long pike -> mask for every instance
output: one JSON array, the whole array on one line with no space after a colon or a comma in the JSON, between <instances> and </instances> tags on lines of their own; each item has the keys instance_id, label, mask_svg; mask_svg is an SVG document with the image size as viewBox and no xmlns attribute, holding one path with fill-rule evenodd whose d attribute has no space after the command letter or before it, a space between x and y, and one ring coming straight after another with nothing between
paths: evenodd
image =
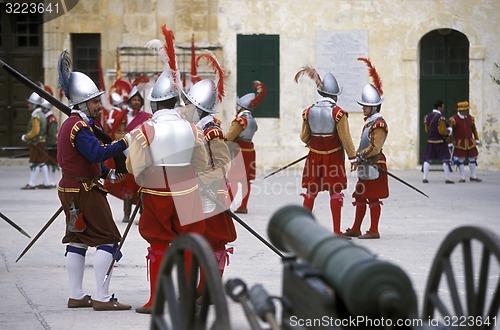
<instances>
[{"instance_id":1,"label":"long pike","mask_svg":"<svg viewBox=\"0 0 500 330\"><path fill-rule=\"evenodd\" d=\"M22 252L16 260L16 264L26 253L33 245L39 238L55 220L63 210L63 209L62 205L60 207L48 221L44 226L30 242L27 246Z\"/></svg>"},{"instance_id":2,"label":"long pike","mask_svg":"<svg viewBox=\"0 0 500 330\"><path fill-rule=\"evenodd\" d=\"M31 238L24 230L11 220L3 214L0 211L0 217L3 219L13 227L19 231L21 233L29 238Z\"/></svg>"}]
</instances>

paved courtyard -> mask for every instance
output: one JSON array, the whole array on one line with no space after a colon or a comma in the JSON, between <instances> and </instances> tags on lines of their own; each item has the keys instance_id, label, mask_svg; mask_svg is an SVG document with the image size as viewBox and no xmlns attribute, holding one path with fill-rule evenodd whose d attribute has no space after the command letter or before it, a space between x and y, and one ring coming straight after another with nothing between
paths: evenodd
<instances>
[{"instance_id":1,"label":"paved courtyard","mask_svg":"<svg viewBox=\"0 0 500 330\"><path fill-rule=\"evenodd\" d=\"M390 197L384 201L380 225L381 240L352 240L353 244L365 247L380 258L400 266L410 277L419 300L423 297L427 277L437 249L448 233L455 228L466 225L480 226L500 236L500 172L479 168L478 174L484 181L480 183L467 183L444 184L442 172L432 171L429 177L430 183L423 185L419 169L392 172L427 193L429 199L390 178ZM68 286L64 255L65 249L61 242L64 226L63 216L60 216L19 262L14 262L30 240L0 219L0 290L3 300L0 316L0 329L148 329L151 316L139 314L134 311L96 312L91 309L70 309L66 307ZM28 166L21 162L0 162L0 211L14 221L33 237L59 207L56 189L26 191L18 189L26 184L28 177ZM222 280L239 277L250 286L260 282L271 295L281 296L282 265L279 257L237 223L238 239L230 245L235 249ZM267 224L273 213L285 205L302 203L300 183L301 165L263 180L264 175L273 170L261 170L253 187L249 205L249 213L239 217L267 240ZM124 257L114 268L110 291L115 293L120 301L139 307L147 300L149 289L146 273L146 244L133 224L123 249ZM318 195L313 213L318 222L328 230L332 229L327 193ZM351 196L355 180L354 174L350 174L344 202L342 228L351 226L354 214ZM233 302L228 298L231 319L234 329L248 329L249 325L239 304ZM89 294L93 294L95 287L92 265L94 249L89 249L84 284ZM119 229L123 233L127 225L122 222L122 202L111 196L109 200ZM362 230L368 229L370 219L366 217ZM453 178L458 181L456 172Z\"/></svg>"}]
</instances>

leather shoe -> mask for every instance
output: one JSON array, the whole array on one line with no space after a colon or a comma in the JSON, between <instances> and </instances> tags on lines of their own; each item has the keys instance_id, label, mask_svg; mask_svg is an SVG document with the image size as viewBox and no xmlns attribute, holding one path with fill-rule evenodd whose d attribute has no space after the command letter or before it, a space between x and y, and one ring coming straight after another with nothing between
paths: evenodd
<instances>
[{"instance_id":1,"label":"leather shoe","mask_svg":"<svg viewBox=\"0 0 500 330\"><path fill-rule=\"evenodd\" d=\"M455 182L451 180L445 180L445 183L448 184L454 184Z\"/></svg>"},{"instance_id":2,"label":"leather shoe","mask_svg":"<svg viewBox=\"0 0 500 330\"><path fill-rule=\"evenodd\" d=\"M378 239L380 238L380 234L378 233L374 233L370 231L366 231L366 233L362 235L358 236L358 239Z\"/></svg>"},{"instance_id":3,"label":"leather shoe","mask_svg":"<svg viewBox=\"0 0 500 330\"><path fill-rule=\"evenodd\" d=\"M478 178L470 178L470 181L473 182L482 182L482 180Z\"/></svg>"},{"instance_id":4,"label":"leather shoe","mask_svg":"<svg viewBox=\"0 0 500 330\"><path fill-rule=\"evenodd\" d=\"M235 213L246 214L248 213L248 210L245 208L238 208L235 212Z\"/></svg>"},{"instance_id":5,"label":"leather shoe","mask_svg":"<svg viewBox=\"0 0 500 330\"><path fill-rule=\"evenodd\" d=\"M37 188L34 186L30 186L28 183L26 186L19 188L22 190L33 190Z\"/></svg>"},{"instance_id":6,"label":"leather shoe","mask_svg":"<svg viewBox=\"0 0 500 330\"><path fill-rule=\"evenodd\" d=\"M78 308L93 307L93 301L90 295L86 295L81 299L77 299L69 298L68 301L68 308Z\"/></svg>"},{"instance_id":7,"label":"leather shoe","mask_svg":"<svg viewBox=\"0 0 500 330\"><path fill-rule=\"evenodd\" d=\"M422 182L424 183L428 183L430 182L426 179L423 179Z\"/></svg>"},{"instance_id":8,"label":"leather shoe","mask_svg":"<svg viewBox=\"0 0 500 330\"><path fill-rule=\"evenodd\" d=\"M350 239L352 238L342 233L338 234L336 234L337 237L348 240L352 240Z\"/></svg>"},{"instance_id":9,"label":"leather shoe","mask_svg":"<svg viewBox=\"0 0 500 330\"><path fill-rule=\"evenodd\" d=\"M139 307L134 310L138 313L145 314L152 314L152 306L147 306L149 307L143 306L141 307Z\"/></svg>"},{"instance_id":10,"label":"leather shoe","mask_svg":"<svg viewBox=\"0 0 500 330\"><path fill-rule=\"evenodd\" d=\"M361 235L361 231L355 231L350 228L349 228L342 234L349 237L359 237Z\"/></svg>"},{"instance_id":11,"label":"leather shoe","mask_svg":"<svg viewBox=\"0 0 500 330\"><path fill-rule=\"evenodd\" d=\"M461 179L457 182L462 183L467 182L463 179Z\"/></svg>"},{"instance_id":12,"label":"leather shoe","mask_svg":"<svg viewBox=\"0 0 500 330\"><path fill-rule=\"evenodd\" d=\"M123 304L118 302L117 298L115 298L114 293L108 302L103 302L95 300L93 300L93 302L92 306L95 311L105 311L124 310L129 310L133 307L131 305Z\"/></svg>"}]
</instances>

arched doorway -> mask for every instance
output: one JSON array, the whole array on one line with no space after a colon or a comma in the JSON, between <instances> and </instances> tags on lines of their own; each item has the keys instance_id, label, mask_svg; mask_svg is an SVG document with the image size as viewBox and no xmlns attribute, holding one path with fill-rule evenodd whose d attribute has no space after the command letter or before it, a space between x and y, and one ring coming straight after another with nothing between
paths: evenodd
<instances>
[{"instance_id":1,"label":"arched doorway","mask_svg":"<svg viewBox=\"0 0 500 330\"><path fill-rule=\"evenodd\" d=\"M420 40L420 107L419 112L420 126L419 163L422 163L422 158L427 139L427 135L424 128L423 122L425 115L431 111L436 100L442 100L445 105L445 115L447 119L455 113L456 102L468 100L469 96L469 42L467 37L463 33L450 29L439 29L428 33Z\"/></svg>"}]
</instances>

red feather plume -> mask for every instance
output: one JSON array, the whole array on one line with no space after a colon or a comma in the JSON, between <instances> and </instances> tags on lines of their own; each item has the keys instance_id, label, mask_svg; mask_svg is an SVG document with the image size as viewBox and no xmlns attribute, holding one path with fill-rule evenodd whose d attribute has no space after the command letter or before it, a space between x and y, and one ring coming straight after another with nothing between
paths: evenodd
<instances>
[{"instance_id":1,"label":"red feather plume","mask_svg":"<svg viewBox=\"0 0 500 330\"><path fill-rule=\"evenodd\" d=\"M217 59L213 53L205 53L200 55L196 58L196 64L198 67L198 64L201 59L205 59L210 67L213 69L217 76L216 82L218 102L219 101L220 103L225 95L224 76L224 72Z\"/></svg>"},{"instance_id":2,"label":"red feather plume","mask_svg":"<svg viewBox=\"0 0 500 330\"><path fill-rule=\"evenodd\" d=\"M172 30L167 29L166 24L161 25L161 31L164 37L165 41L164 49L168 59L168 64L170 68L172 71L172 77L174 82L179 82L177 81L181 78L176 76L179 74L177 72L177 66L175 53L174 40L175 39L174 34Z\"/></svg>"},{"instance_id":3,"label":"red feather plume","mask_svg":"<svg viewBox=\"0 0 500 330\"><path fill-rule=\"evenodd\" d=\"M266 94L266 86L262 83L259 81L254 81L253 83L253 87L256 91L257 93L255 98L250 102L249 107L249 108L253 109L254 108L259 104L261 103L264 98Z\"/></svg>"},{"instance_id":4,"label":"red feather plume","mask_svg":"<svg viewBox=\"0 0 500 330\"><path fill-rule=\"evenodd\" d=\"M137 78L136 77L132 83L132 86L138 86L140 84L147 84L149 81L150 80L148 76L143 73L141 73Z\"/></svg>"},{"instance_id":5,"label":"red feather plume","mask_svg":"<svg viewBox=\"0 0 500 330\"><path fill-rule=\"evenodd\" d=\"M373 86L376 88L380 95L383 95L382 82L379 75L377 71L368 58L360 57L356 59L363 62L367 65L367 66L369 70L369 76L372 78L373 82Z\"/></svg>"},{"instance_id":6,"label":"red feather plume","mask_svg":"<svg viewBox=\"0 0 500 330\"><path fill-rule=\"evenodd\" d=\"M298 81L303 75L307 75L308 76L315 81L317 88L321 89L323 86L323 82L320 76L315 69L311 66L304 66L302 69L297 72L294 78L295 82L298 83Z\"/></svg>"}]
</instances>

